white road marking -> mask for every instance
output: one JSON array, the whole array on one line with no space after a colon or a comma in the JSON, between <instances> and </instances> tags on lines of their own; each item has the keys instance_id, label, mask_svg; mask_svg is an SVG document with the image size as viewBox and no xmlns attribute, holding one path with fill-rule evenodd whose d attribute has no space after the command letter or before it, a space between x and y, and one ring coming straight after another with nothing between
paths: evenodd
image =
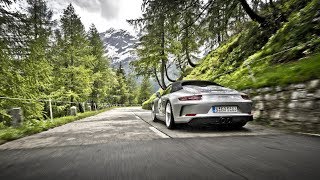
<instances>
[{"instance_id":1,"label":"white road marking","mask_svg":"<svg viewBox=\"0 0 320 180\"><path fill-rule=\"evenodd\" d=\"M150 126L152 127L149 127L150 129L158 135L163 138L171 138L154 127Z\"/></svg>"},{"instance_id":2,"label":"white road marking","mask_svg":"<svg viewBox=\"0 0 320 180\"><path fill-rule=\"evenodd\" d=\"M306 133L298 132L298 134L308 135L311 136L315 136L320 137L320 134L308 133Z\"/></svg>"}]
</instances>

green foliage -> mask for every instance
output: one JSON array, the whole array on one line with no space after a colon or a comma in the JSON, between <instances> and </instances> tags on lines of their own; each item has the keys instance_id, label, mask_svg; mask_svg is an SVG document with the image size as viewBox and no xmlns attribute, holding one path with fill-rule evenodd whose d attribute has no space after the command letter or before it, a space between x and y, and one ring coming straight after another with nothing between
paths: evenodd
<instances>
[{"instance_id":1,"label":"green foliage","mask_svg":"<svg viewBox=\"0 0 320 180\"><path fill-rule=\"evenodd\" d=\"M153 95L149 97L149 99L142 103L142 108L147 110L151 110L152 107L151 106L153 102L156 98L156 94L154 93L155 94L151 94Z\"/></svg>"},{"instance_id":2,"label":"green foliage","mask_svg":"<svg viewBox=\"0 0 320 180\"><path fill-rule=\"evenodd\" d=\"M258 26L248 26L246 31L234 37L224 44L213 51L206 57L202 61L201 65L194 69L185 79L205 79L217 82L222 85L238 89L253 88L268 86L284 85L292 83L300 82L316 78L319 78L319 55L314 55L320 52L319 24L318 15L319 4L317 0L313 0L302 9L291 14L286 23L283 23L282 27L274 34L269 35L260 30ZM252 81L251 74L255 77L256 82ZM248 69L247 63L250 65ZM301 60L298 59L305 58Z\"/></svg>"},{"instance_id":3,"label":"green foliage","mask_svg":"<svg viewBox=\"0 0 320 180\"><path fill-rule=\"evenodd\" d=\"M202 63L192 70L190 74L185 79L203 79L212 81L226 74L229 74L234 71L240 66L242 62L257 51L261 49L271 35L267 32L261 31L257 23L252 22L247 24L248 29L237 35L233 37L227 42L211 52L202 60Z\"/></svg>"},{"instance_id":4,"label":"green foliage","mask_svg":"<svg viewBox=\"0 0 320 180\"><path fill-rule=\"evenodd\" d=\"M118 84L115 87L114 92L116 92L112 95L114 95L118 98L117 99L116 103L119 104L126 104L127 100L128 102L129 93L128 88L126 82L126 77L124 75L120 74L117 76L117 80Z\"/></svg>"},{"instance_id":5,"label":"green foliage","mask_svg":"<svg viewBox=\"0 0 320 180\"><path fill-rule=\"evenodd\" d=\"M314 56L299 60L299 61L292 62L264 67L258 72L255 75L256 82L254 82L249 78L240 78L236 84L230 85L231 86L238 89L255 88L259 88L269 86L283 86L294 83L304 82L308 80L315 79L320 79L320 63L319 58L320 60L320 55L314 55Z\"/></svg>"},{"instance_id":6,"label":"green foliage","mask_svg":"<svg viewBox=\"0 0 320 180\"><path fill-rule=\"evenodd\" d=\"M138 89L139 91L138 85L137 85L135 76L133 74L129 74L127 77L127 81L128 93L128 104L138 104L138 98L137 100L138 94Z\"/></svg>"},{"instance_id":7,"label":"green foliage","mask_svg":"<svg viewBox=\"0 0 320 180\"><path fill-rule=\"evenodd\" d=\"M19 12L7 12L5 8L1 5L0 24L0 49L0 96L31 100L16 100L0 99L0 123L6 125L10 125L11 119L7 111L14 107L21 107L26 121L41 120L48 118L49 110L48 103L43 101L37 101L40 99L48 100L49 98L55 100L53 104L53 113L54 117L60 117L68 115L70 105L76 105L80 103L113 103L110 98L117 86L122 88L122 83L126 80L117 78L114 71L109 66L109 62L108 58L104 56L104 48L98 32L93 24L87 34L79 17L71 4L67 8L63 10L63 14L54 33L52 33L52 27L54 23L51 19L52 15L52 11L48 8L45 0L27 0L26 15ZM122 103L126 103L128 94L124 85L124 98L119 99ZM11 1L6 1L7 6L11 5Z\"/></svg>"},{"instance_id":8,"label":"green foliage","mask_svg":"<svg viewBox=\"0 0 320 180\"><path fill-rule=\"evenodd\" d=\"M213 55L214 63L207 66L203 64L197 70L204 74L201 78L211 80L225 74L231 73L232 69L239 67L243 61L258 50L261 49L271 35L281 26L281 23L286 22L287 15L284 11L290 9L289 14L304 6L307 0L303 0L302 3L295 0L291 0L290 3L283 1L263 1L255 0L251 1L241 0L212 0L208 1L192 0L179 1L157 0L144 0L142 4L142 18L128 21L141 29L143 35L136 49L139 59L132 63L135 70L139 75L148 75L156 78L161 88L166 89L166 80L173 81L168 75L167 70L168 64L174 64L180 72L179 80L188 73L189 67L197 67L197 56L203 47L212 47L223 46L226 41L229 41L232 36L240 34L235 45L233 46L226 45L227 49L221 54Z\"/></svg>"},{"instance_id":9,"label":"green foliage","mask_svg":"<svg viewBox=\"0 0 320 180\"><path fill-rule=\"evenodd\" d=\"M93 83L91 89L91 94L90 96L91 102L98 103L106 100L107 96L107 94L111 94L111 89L113 84L115 84L116 78L114 78L112 71L109 66L109 60L105 57L104 56L104 48L103 43L95 26L92 24L89 31L87 35L89 41L90 55L94 57L95 58L91 61L93 65L92 70L92 81Z\"/></svg>"},{"instance_id":10,"label":"green foliage","mask_svg":"<svg viewBox=\"0 0 320 180\"><path fill-rule=\"evenodd\" d=\"M61 92L56 94L59 97L72 102L79 101L83 101L87 100L92 91L91 87L92 83L92 65L95 58L93 55L90 55L89 42L86 37L86 34L83 25L75 11L71 3L64 11L61 20L61 36L57 38L57 43L55 47L57 52L54 58L54 86L55 90Z\"/></svg>"},{"instance_id":11,"label":"green foliage","mask_svg":"<svg viewBox=\"0 0 320 180\"><path fill-rule=\"evenodd\" d=\"M145 76L144 77L140 86L139 91L138 98L137 102L140 104L141 104L145 101L150 97L152 93L152 89L151 84L149 78L150 77Z\"/></svg>"},{"instance_id":12,"label":"green foliage","mask_svg":"<svg viewBox=\"0 0 320 180\"><path fill-rule=\"evenodd\" d=\"M51 84L51 75L52 69L48 61L47 50L48 42L51 31L52 22L51 17L52 13L47 7L45 2L41 0L35 1L28 1L27 11L24 19L16 19L15 25L18 29L13 28L9 30L8 28L12 25L9 21L2 24L4 30L13 31L8 33L14 36L12 38L5 41L1 41L1 50L0 54L1 58L1 64L0 95L9 97L22 98L39 99L45 97ZM31 102L12 100L0 100L0 120L10 124L6 110L13 107L20 107L23 109L26 119L41 119L42 117L43 103L35 101ZM7 38L9 35L0 33L1 37ZM16 16L21 16L17 12Z\"/></svg>"},{"instance_id":13,"label":"green foliage","mask_svg":"<svg viewBox=\"0 0 320 180\"><path fill-rule=\"evenodd\" d=\"M316 47L318 47L320 43L320 38L319 40L320 32L320 21L316 20L319 15L319 10L320 6L319 1L313 0L307 6L296 13L294 13L288 18L289 22L285 23L278 31L275 35L271 37L261 52L259 57L254 58L262 58L267 56L292 47L300 46L284 53L271 57L275 60L271 60L275 63L278 63L291 61L296 60L303 57L307 54L312 54L316 52Z\"/></svg>"},{"instance_id":14,"label":"green foliage","mask_svg":"<svg viewBox=\"0 0 320 180\"><path fill-rule=\"evenodd\" d=\"M149 99L148 99L144 102L142 104L142 108L147 110L151 110L152 107L151 106L154 100L157 98L156 93L155 93L151 95ZM157 91L162 95L164 92L164 90L160 89Z\"/></svg>"}]
</instances>

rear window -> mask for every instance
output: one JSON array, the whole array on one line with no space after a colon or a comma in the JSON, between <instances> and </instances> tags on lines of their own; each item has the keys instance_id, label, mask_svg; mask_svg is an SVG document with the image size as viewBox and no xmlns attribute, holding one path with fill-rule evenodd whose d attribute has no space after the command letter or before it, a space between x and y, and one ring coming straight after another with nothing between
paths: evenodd
<instances>
[{"instance_id":1,"label":"rear window","mask_svg":"<svg viewBox=\"0 0 320 180\"><path fill-rule=\"evenodd\" d=\"M221 86L213 82L207 81L186 81L182 83L182 86L191 85L195 86L199 86L203 87L215 85L213 86Z\"/></svg>"}]
</instances>

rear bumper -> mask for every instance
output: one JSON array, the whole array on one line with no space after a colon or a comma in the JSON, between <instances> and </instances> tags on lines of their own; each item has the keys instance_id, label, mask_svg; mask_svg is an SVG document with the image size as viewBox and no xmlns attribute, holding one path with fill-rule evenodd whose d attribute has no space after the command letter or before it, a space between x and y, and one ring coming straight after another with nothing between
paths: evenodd
<instances>
[{"instance_id":1,"label":"rear bumper","mask_svg":"<svg viewBox=\"0 0 320 180\"><path fill-rule=\"evenodd\" d=\"M204 117L194 118L189 121L188 124L193 125L230 125L235 124L242 123L246 122L251 121L253 120L252 116L239 116L237 117Z\"/></svg>"},{"instance_id":2,"label":"rear bumper","mask_svg":"<svg viewBox=\"0 0 320 180\"><path fill-rule=\"evenodd\" d=\"M214 117L225 116L246 116L250 115L252 108L252 102L247 100L243 100L223 101L215 101L209 100L211 101L203 101L205 100L198 102L185 102L179 101L175 103L172 103L173 114L175 118L183 118L188 114L197 114L197 116L210 116ZM213 106L237 106L238 108L238 112L234 113L215 113L211 110Z\"/></svg>"},{"instance_id":3,"label":"rear bumper","mask_svg":"<svg viewBox=\"0 0 320 180\"><path fill-rule=\"evenodd\" d=\"M206 115L188 116L179 117L175 118L175 123L180 123L199 124L234 124L238 123L243 122L253 121L253 116L249 114L219 114L215 115Z\"/></svg>"}]
</instances>

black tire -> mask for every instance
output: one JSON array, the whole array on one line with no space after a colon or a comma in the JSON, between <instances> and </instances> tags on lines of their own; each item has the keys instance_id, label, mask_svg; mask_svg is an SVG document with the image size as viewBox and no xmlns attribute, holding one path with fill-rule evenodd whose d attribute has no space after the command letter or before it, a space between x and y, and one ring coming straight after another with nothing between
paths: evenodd
<instances>
[{"instance_id":1,"label":"black tire","mask_svg":"<svg viewBox=\"0 0 320 180\"><path fill-rule=\"evenodd\" d=\"M237 129L239 129L246 125L247 122L245 121L243 122L239 122L233 125L232 126Z\"/></svg>"},{"instance_id":2,"label":"black tire","mask_svg":"<svg viewBox=\"0 0 320 180\"><path fill-rule=\"evenodd\" d=\"M165 124L166 122L166 127L169 129L174 129L175 127L174 117L172 113L172 107L170 102L168 101L166 105L165 113L166 115ZM170 115L167 114L167 110L168 106L170 108L169 111L170 111ZM167 118L169 118L168 120L167 122Z\"/></svg>"},{"instance_id":3,"label":"black tire","mask_svg":"<svg viewBox=\"0 0 320 180\"><path fill-rule=\"evenodd\" d=\"M154 105L155 104L152 104L151 117L153 122L157 122L158 120L156 116Z\"/></svg>"}]
</instances>

